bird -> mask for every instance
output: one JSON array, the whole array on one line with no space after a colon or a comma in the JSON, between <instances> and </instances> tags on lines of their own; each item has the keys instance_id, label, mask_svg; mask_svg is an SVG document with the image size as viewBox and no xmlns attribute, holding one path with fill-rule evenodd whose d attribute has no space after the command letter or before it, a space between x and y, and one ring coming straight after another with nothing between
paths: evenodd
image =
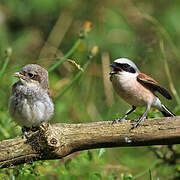
<instances>
[{"instance_id":1,"label":"bird","mask_svg":"<svg viewBox=\"0 0 180 180\"><path fill-rule=\"evenodd\" d=\"M126 119L130 113L132 113L137 107L146 106L146 110L145 111L139 118L136 123L132 128L133 129L139 126L139 125L147 116L147 114L151 107L155 107L156 108L166 117L172 117L176 115L168 109L161 101L155 93L156 92L160 93L162 95L169 100L172 99L172 98L169 92L159 84L159 83L149 76L141 72L140 71L134 63L130 60L126 58L118 58L111 64L109 65L114 69L109 73L110 75L110 80L112 83L114 89L119 96L125 101L133 107L121 118L114 120L113 123L116 122Z\"/></svg>"},{"instance_id":2,"label":"bird","mask_svg":"<svg viewBox=\"0 0 180 180\"><path fill-rule=\"evenodd\" d=\"M36 64L28 64L23 67L19 72L15 72L12 76L19 78L19 81L12 85L12 94L10 98L9 107L10 116L22 127L22 131L27 138L29 130L35 131L34 130L36 131L39 126L44 122L48 122L52 117L54 113L54 105L52 100L50 97L49 88L48 71L42 67Z\"/></svg>"}]
</instances>

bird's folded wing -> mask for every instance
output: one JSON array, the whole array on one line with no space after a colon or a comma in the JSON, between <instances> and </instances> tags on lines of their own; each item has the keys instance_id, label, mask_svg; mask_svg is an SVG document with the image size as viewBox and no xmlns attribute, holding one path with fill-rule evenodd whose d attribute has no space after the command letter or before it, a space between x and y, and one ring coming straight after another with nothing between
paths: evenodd
<instances>
[{"instance_id":1,"label":"bird's folded wing","mask_svg":"<svg viewBox=\"0 0 180 180\"><path fill-rule=\"evenodd\" d=\"M159 85L159 83L154 80L154 79L143 73L140 73L137 78L137 80L141 83L145 85L149 88L155 91L157 91L162 94L162 95L168 99L172 99L171 95L169 93L166 89Z\"/></svg>"}]
</instances>

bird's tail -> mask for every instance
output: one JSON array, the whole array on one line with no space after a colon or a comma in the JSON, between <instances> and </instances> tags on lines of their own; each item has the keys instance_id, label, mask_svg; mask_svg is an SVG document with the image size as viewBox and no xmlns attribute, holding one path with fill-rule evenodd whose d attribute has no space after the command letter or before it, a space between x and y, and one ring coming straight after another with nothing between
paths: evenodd
<instances>
[{"instance_id":1,"label":"bird's tail","mask_svg":"<svg viewBox=\"0 0 180 180\"><path fill-rule=\"evenodd\" d=\"M166 106L162 104L161 108L162 107L161 113L166 117L171 117L176 116L174 113L169 110Z\"/></svg>"}]
</instances>

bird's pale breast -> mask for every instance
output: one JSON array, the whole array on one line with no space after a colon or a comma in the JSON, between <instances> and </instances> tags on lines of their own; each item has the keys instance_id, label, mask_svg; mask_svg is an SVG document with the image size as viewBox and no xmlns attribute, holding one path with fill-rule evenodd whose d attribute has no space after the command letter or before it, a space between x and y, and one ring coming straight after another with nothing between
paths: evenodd
<instances>
[{"instance_id":1,"label":"bird's pale breast","mask_svg":"<svg viewBox=\"0 0 180 180\"><path fill-rule=\"evenodd\" d=\"M44 90L37 87L30 88L19 84L15 84L13 88L13 93L10 99L10 105L9 110L10 108L10 113L13 118L19 125L27 127L37 126L42 122L50 120L54 112L54 106L52 101L48 94Z\"/></svg>"},{"instance_id":2,"label":"bird's pale breast","mask_svg":"<svg viewBox=\"0 0 180 180\"><path fill-rule=\"evenodd\" d=\"M113 75L112 79L112 83L114 88L118 95L128 103L131 105L138 106L143 106L153 102L153 101L155 97L153 93L148 89L146 88L137 81L137 77L132 74L132 76L129 72L128 74L125 73L121 75Z\"/></svg>"}]
</instances>

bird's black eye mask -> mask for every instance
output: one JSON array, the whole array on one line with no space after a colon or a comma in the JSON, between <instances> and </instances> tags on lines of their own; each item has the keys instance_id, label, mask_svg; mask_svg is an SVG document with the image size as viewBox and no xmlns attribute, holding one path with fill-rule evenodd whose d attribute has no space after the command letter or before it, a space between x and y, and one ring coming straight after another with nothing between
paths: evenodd
<instances>
[{"instance_id":1,"label":"bird's black eye mask","mask_svg":"<svg viewBox=\"0 0 180 180\"><path fill-rule=\"evenodd\" d=\"M126 63L120 63L114 62L111 64L109 65L114 68L113 71L123 71L121 70L132 73L136 73L135 69L128 64Z\"/></svg>"}]
</instances>

